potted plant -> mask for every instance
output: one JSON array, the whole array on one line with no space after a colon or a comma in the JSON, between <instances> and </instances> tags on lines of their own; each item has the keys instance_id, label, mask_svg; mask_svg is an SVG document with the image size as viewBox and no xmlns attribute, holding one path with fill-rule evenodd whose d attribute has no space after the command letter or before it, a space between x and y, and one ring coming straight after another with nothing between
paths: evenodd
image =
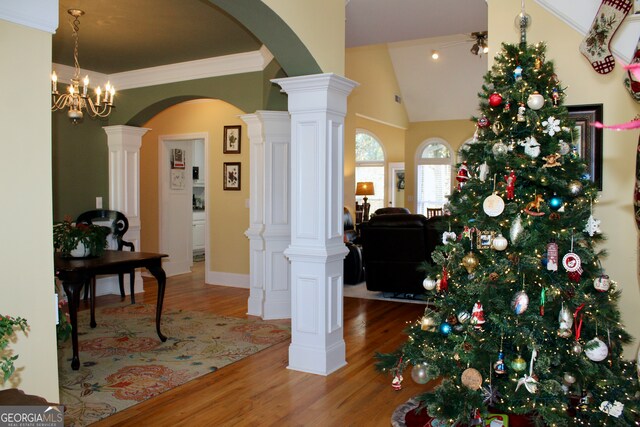
<instances>
[{"instance_id":1,"label":"potted plant","mask_svg":"<svg viewBox=\"0 0 640 427\"><path fill-rule=\"evenodd\" d=\"M0 315L0 354L2 355L0 359L0 368L3 373L3 378L2 383L6 382L13 373L15 371L14 362L18 357L18 355L12 356L5 354L5 349L8 345L10 341L9 338L14 334L15 329L19 327L23 331L25 331L28 325L26 320L22 318Z\"/></svg>"},{"instance_id":2,"label":"potted plant","mask_svg":"<svg viewBox=\"0 0 640 427\"><path fill-rule=\"evenodd\" d=\"M66 216L62 222L54 225L53 232L54 248L60 252L65 257L79 257L98 256L102 255L107 243L106 238L110 232L110 228L92 224L83 224L85 223L74 224L70 217Z\"/></svg>"}]
</instances>

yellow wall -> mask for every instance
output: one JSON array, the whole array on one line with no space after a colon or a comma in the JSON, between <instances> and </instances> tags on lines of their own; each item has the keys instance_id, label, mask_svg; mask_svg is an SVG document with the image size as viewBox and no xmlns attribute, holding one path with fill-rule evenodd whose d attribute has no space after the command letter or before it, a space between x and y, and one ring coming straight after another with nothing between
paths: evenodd
<instances>
[{"instance_id":1,"label":"yellow wall","mask_svg":"<svg viewBox=\"0 0 640 427\"><path fill-rule=\"evenodd\" d=\"M640 324L637 313L640 306L640 291L638 281L638 239L633 213L633 190L635 179L635 162L638 131L624 132L605 131L603 149L603 190L600 194L600 201L594 209L594 216L601 220L601 229L608 238L604 245L609 255L603 260L604 269L618 284L623 293L620 303L622 318L627 330L636 338L635 343L626 347L625 357L633 358L640 334ZM584 37L533 2L527 2L527 12L531 15L533 24L526 35L530 43L541 41L547 42L547 60L554 60L556 73L563 85L568 85L566 105L603 103L604 122L610 124L626 122L640 113L640 105L634 102L623 87L624 71L618 64L612 73L605 75L597 74L577 49ZM489 25L490 43L495 46L502 42L517 43L520 37L512 24L520 9L519 3L511 0L492 0L489 4Z\"/></svg>"},{"instance_id":2,"label":"yellow wall","mask_svg":"<svg viewBox=\"0 0 640 427\"><path fill-rule=\"evenodd\" d=\"M405 128L409 125L408 118L404 104L395 102L395 95L400 95L400 89L396 79L394 68L386 45L374 45L368 46L346 49L346 77L360 83L348 97L348 104L349 112L374 119L395 126Z\"/></svg>"},{"instance_id":3,"label":"yellow wall","mask_svg":"<svg viewBox=\"0 0 640 427\"><path fill-rule=\"evenodd\" d=\"M386 163L404 161L404 146L405 132L408 125L408 119L404 105L395 102L394 96L400 92L387 47L382 45L360 47L346 50L346 77L360 83L347 98L348 110L345 120L345 168L344 172L345 204L353 213L355 208L355 134L357 129L364 129L375 135L383 145ZM388 189L385 190L384 205L387 206L389 199ZM388 166L384 172L388 176ZM388 177L385 178L385 186L388 182Z\"/></svg>"},{"instance_id":4,"label":"yellow wall","mask_svg":"<svg viewBox=\"0 0 640 427\"><path fill-rule=\"evenodd\" d=\"M262 1L281 17L298 36L316 60L318 64L325 73L333 73L344 76L345 16L345 0L308 0L302 1L280 0L264 0Z\"/></svg>"},{"instance_id":5,"label":"yellow wall","mask_svg":"<svg viewBox=\"0 0 640 427\"><path fill-rule=\"evenodd\" d=\"M466 141L472 137L475 130L475 124L469 120L449 120L445 121L414 122L410 124L407 134L405 145L405 206L413 212L416 212L416 202L415 198L416 190L416 186L415 161L418 148L422 142L430 138L440 138L446 141L452 148L455 156L460 146ZM457 157L454 157L454 164L458 162Z\"/></svg>"},{"instance_id":6,"label":"yellow wall","mask_svg":"<svg viewBox=\"0 0 640 427\"><path fill-rule=\"evenodd\" d=\"M245 113L230 104L217 100L197 100L179 104L162 111L143 126L152 129L144 135L140 154L141 196L141 250L154 252L159 250L158 161L158 151L159 137L179 134L208 133L208 176L209 180L206 184L210 251L206 266L209 271L243 274L249 274L249 241L243 234L249 226L249 210L245 205L245 200L249 198L249 147L246 129L238 116ZM227 125L242 125L241 144L241 154L222 154L223 127ZM222 190L223 162L241 162L241 191L226 191Z\"/></svg>"},{"instance_id":7,"label":"yellow wall","mask_svg":"<svg viewBox=\"0 0 640 427\"><path fill-rule=\"evenodd\" d=\"M0 283L0 314L26 318L30 327L27 334L18 331L16 340L6 349L20 356L15 363L17 371L8 383L0 384L0 388L18 387L27 393L41 396L52 402L59 402L55 331L54 276L52 238L52 175L50 91L49 71L51 66L51 34L0 20L0 89L4 102L0 102L0 128L2 132L2 151L5 161L0 171L0 191L4 208L0 212L0 221L4 226L0 257L4 266Z\"/></svg>"}]
</instances>

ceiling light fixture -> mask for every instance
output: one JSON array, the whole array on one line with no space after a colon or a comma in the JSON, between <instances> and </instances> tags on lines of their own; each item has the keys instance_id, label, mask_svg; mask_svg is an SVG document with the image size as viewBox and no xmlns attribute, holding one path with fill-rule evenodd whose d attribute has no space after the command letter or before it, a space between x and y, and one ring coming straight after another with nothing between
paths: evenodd
<instances>
[{"instance_id":1,"label":"ceiling light fixture","mask_svg":"<svg viewBox=\"0 0 640 427\"><path fill-rule=\"evenodd\" d=\"M474 43L470 50L472 54L481 56L483 53L485 54L489 52L488 41L487 43L488 38L488 34L485 30L484 32L475 32L471 34L472 39Z\"/></svg>"},{"instance_id":2,"label":"ceiling light fixture","mask_svg":"<svg viewBox=\"0 0 640 427\"><path fill-rule=\"evenodd\" d=\"M437 60L439 57L439 51L437 50L432 50L432 52L431 56L433 60Z\"/></svg>"},{"instance_id":3,"label":"ceiling light fixture","mask_svg":"<svg viewBox=\"0 0 640 427\"><path fill-rule=\"evenodd\" d=\"M106 118L111 112L114 107L113 100L114 100L115 90L108 81L103 90L98 86L95 90L96 96L95 101L87 94L89 87L89 79L88 75L84 77L82 88L80 88L80 68L78 58L78 41L79 19L85 12L78 9L69 9L68 14L74 18L71 24L73 30L74 46L74 75L70 83L67 88L68 93L60 95L57 89L57 76L54 70L51 77L52 81L52 111L56 111L68 108L67 115L73 124L77 124L81 122L84 116L83 109L93 118L97 117ZM105 96L101 99L103 92Z\"/></svg>"}]
</instances>

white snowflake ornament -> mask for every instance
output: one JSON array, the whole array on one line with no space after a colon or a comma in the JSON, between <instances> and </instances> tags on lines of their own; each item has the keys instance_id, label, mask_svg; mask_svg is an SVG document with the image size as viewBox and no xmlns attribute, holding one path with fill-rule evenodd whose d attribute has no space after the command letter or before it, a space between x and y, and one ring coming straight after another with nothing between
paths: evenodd
<instances>
[{"instance_id":1,"label":"white snowflake ornament","mask_svg":"<svg viewBox=\"0 0 640 427\"><path fill-rule=\"evenodd\" d=\"M600 234L601 232L600 225L601 221L594 218L593 215L590 215L585 226L584 231L585 232L589 234L589 236L593 237L595 233L596 234Z\"/></svg>"},{"instance_id":2,"label":"white snowflake ornament","mask_svg":"<svg viewBox=\"0 0 640 427\"><path fill-rule=\"evenodd\" d=\"M554 136L558 131L559 133L561 129L560 124L560 120L555 118L554 116L550 116L547 120L542 122L542 124L545 128L542 132L551 135L549 136Z\"/></svg>"}]
</instances>

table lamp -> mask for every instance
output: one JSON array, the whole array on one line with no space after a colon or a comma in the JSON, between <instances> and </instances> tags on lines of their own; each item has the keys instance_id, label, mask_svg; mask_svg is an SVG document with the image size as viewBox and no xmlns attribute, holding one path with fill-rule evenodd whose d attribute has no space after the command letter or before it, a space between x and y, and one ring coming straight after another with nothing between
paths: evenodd
<instances>
[{"instance_id":1,"label":"table lamp","mask_svg":"<svg viewBox=\"0 0 640 427\"><path fill-rule=\"evenodd\" d=\"M373 182L357 182L356 192L356 196L363 196L363 216L362 220L367 222L369 218L369 214L370 204L366 201L368 200L367 196L374 195L374 186Z\"/></svg>"}]
</instances>

